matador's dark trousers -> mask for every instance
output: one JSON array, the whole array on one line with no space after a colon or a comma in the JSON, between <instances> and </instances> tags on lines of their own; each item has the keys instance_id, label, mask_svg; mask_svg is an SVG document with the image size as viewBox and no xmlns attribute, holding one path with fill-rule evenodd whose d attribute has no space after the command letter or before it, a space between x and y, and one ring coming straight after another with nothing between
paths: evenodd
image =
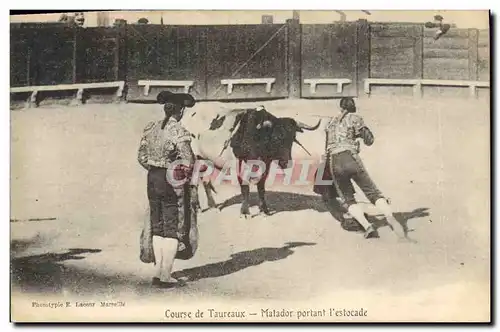
<instances>
[{"instance_id":1,"label":"matador's dark trousers","mask_svg":"<svg viewBox=\"0 0 500 332\"><path fill-rule=\"evenodd\" d=\"M355 195L355 190L351 181L352 180L357 184L372 204L373 204L379 199L384 197L383 195L372 180L365 168L359 156L351 151L344 151L334 154L329 154L330 173L335 175L335 179L341 192L340 197L343 198L345 206L349 206L356 203L354 195Z\"/></svg>"},{"instance_id":2,"label":"matador's dark trousers","mask_svg":"<svg viewBox=\"0 0 500 332\"><path fill-rule=\"evenodd\" d=\"M166 168L151 167L148 172L147 179L147 194L149 202L152 231L153 236L159 236L169 238L178 239L179 217L178 196L174 188L166 179Z\"/></svg>"}]
</instances>

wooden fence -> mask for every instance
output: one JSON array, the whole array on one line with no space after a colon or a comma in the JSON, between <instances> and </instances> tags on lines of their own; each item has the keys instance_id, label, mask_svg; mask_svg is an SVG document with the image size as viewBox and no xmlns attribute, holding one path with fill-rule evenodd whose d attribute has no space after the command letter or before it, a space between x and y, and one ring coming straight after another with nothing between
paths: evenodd
<instances>
[{"instance_id":1,"label":"wooden fence","mask_svg":"<svg viewBox=\"0 0 500 332\"><path fill-rule=\"evenodd\" d=\"M158 91L168 88L173 91L188 91L200 100L217 100L271 98L317 98L362 95L363 83L367 78L390 79L403 79L489 81L489 30L452 29L439 39L434 41L434 30L427 29L421 24L368 23L364 20L334 24L302 25L297 20L288 20L286 24L202 26L125 25L111 28L25 27L21 25L11 27L11 87L42 86L49 85L125 81L127 100L154 99Z\"/></svg>"},{"instance_id":2,"label":"wooden fence","mask_svg":"<svg viewBox=\"0 0 500 332\"><path fill-rule=\"evenodd\" d=\"M188 80L193 81L191 92L196 99L206 99L206 84L207 70L205 57L207 52L206 43L206 28L195 26L162 26L158 25L144 26L136 25L127 27L127 67L126 76L129 89L129 99L154 99L158 91L158 87L152 87L146 97L143 92L144 87L137 84L142 80ZM170 90L177 90L173 86Z\"/></svg>"},{"instance_id":3,"label":"wooden fence","mask_svg":"<svg viewBox=\"0 0 500 332\"><path fill-rule=\"evenodd\" d=\"M357 95L357 66L358 62L357 55L357 23L345 23L343 24L313 25L302 25L302 72L302 84L301 89L303 97L322 97L348 95ZM311 90L310 84L306 84L307 80L322 79L330 79L328 78L348 79L352 83L345 83L345 87L339 92L334 84L321 84L317 86L315 90Z\"/></svg>"}]
</instances>

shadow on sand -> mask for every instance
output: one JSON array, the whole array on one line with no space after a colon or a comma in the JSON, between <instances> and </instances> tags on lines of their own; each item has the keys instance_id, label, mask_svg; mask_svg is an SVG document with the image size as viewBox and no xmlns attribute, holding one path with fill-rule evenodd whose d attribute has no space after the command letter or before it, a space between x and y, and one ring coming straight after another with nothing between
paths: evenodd
<instances>
[{"instance_id":1,"label":"shadow on sand","mask_svg":"<svg viewBox=\"0 0 500 332\"><path fill-rule=\"evenodd\" d=\"M63 253L51 253L19 257L19 252L25 250L31 245L40 246L40 238L29 240L15 240L11 242L11 281L12 287L28 293L53 293L60 294L66 292L78 294L91 294L95 295L104 294L118 294L120 289L139 294L151 293L150 280L136 275L115 274L107 275L96 269L75 266L71 264L65 264L65 261L82 260L91 254L101 253L101 249L78 248L70 249ZM312 246L316 243L296 242L290 242L279 248L267 247L232 254L230 259L220 262L208 264L175 272L173 277L184 277L191 281L209 278L214 278L233 274L252 266L257 266L265 262L282 260L295 253L292 249L304 246ZM320 196L277 192L267 192L267 199L270 207L278 212L312 209L321 212L331 212ZM429 215L427 208L421 208L408 212L399 212L396 216L405 223L412 218L425 217ZM222 208L232 205L241 203L241 196L235 196L224 203ZM378 226L383 225L385 221L378 216L369 216L370 220ZM258 203L257 194L251 194L251 203Z\"/></svg>"},{"instance_id":2,"label":"shadow on sand","mask_svg":"<svg viewBox=\"0 0 500 332\"><path fill-rule=\"evenodd\" d=\"M64 253L51 253L14 258L11 258L11 281L14 286L19 286L23 291L46 292L53 292L58 293L62 291L65 286L77 286L81 282L82 286L93 277L92 272L87 274L70 267L64 266L63 262L69 260L81 260L86 257L82 254L93 253L100 253L101 249L93 249L73 248Z\"/></svg>"},{"instance_id":3,"label":"shadow on sand","mask_svg":"<svg viewBox=\"0 0 500 332\"><path fill-rule=\"evenodd\" d=\"M117 295L122 290L140 295L146 295L156 291L151 287L149 278L144 279L137 276L120 274L106 275L96 270L89 268L84 268L63 264L69 260L81 260L86 258L84 254L99 253L101 249L86 249L76 248L60 254L52 253L16 258L11 259L11 281L13 288L17 289L24 293L61 294L66 293L82 295ZM278 248L260 248L233 254L229 260L174 272L173 277L184 277L190 281L194 281L206 278L214 278L235 273L249 267L256 266L266 262L276 261L285 259L294 253L293 248L316 245L315 243L297 242L292 242Z\"/></svg>"},{"instance_id":4,"label":"shadow on sand","mask_svg":"<svg viewBox=\"0 0 500 332\"><path fill-rule=\"evenodd\" d=\"M317 243L297 242L290 242L279 248L265 247L232 254L230 259L225 261L214 263L192 268L186 269L173 273L173 278L185 278L190 281L196 281L202 279L219 277L235 273L249 267L256 266L266 262L282 260L295 253L291 249L303 246L312 246Z\"/></svg>"},{"instance_id":5,"label":"shadow on sand","mask_svg":"<svg viewBox=\"0 0 500 332\"><path fill-rule=\"evenodd\" d=\"M86 259L86 254L100 253L101 249L87 249L75 248L61 254L50 253L11 259L11 284L13 292L21 292L25 294L42 294L77 295L84 296L88 295L97 296L103 296L103 299L119 298L121 293L125 292L138 295L144 295L151 294L152 290L149 278L145 279L136 275L110 272L106 274L96 268L76 266L72 264L65 264L65 261Z\"/></svg>"},{"instance_id":6,"label":"shadow on sand","mask_svg":"<svg viewBox=\"0 0 500 332\"><path fill-rule=\"evenodd\" d=\"M32 247L40 247L44 244L45 240L39 235L37 235L29 239L12 239L10 242L10 252L11 256L16 256Z\"/></svg>"},{"instance_id":7,"label":"shadow on sand","mask_svg":"<svg viewBox=\"0 0 500 332\"><path fill-rule=\"evenodd\" d=\"M275 213L307 210L311 209L321 213L328 212L338 221L343 221L343 212L341 207L337 203L334 206L326 204L320 195L310 195L286 192L266 191L266 200L270 209ZM404 227L408 227L408 221L415 218L425 217L429 216L428 208L417 208L412 211L406 212L395 212L395 217L400 220ZM219 209L221 210L233 205L237 205L242 203L242 195L237 195L220 204ZM376 226L380 227L386 224L385 218L381 215L371 215L365 214L368 220ZM249 202L251 206L258 205L258 194L252 191Z\"/></svg>"},{"instance_id":8,"label":"shadow on sand","mask_svg":"<svg viewBox=\"0 0 500 332\"><path fill-rule=\"evenodd\" d=\"M309 195L286 192L272 191L266 191L266 195L265 197L269 207L273 212L277 213L289 211L297 211L311 209L321 212L327 212L328 210L320 195ZM218 208L221 210L230 206L242 204L243 198L241 194L239 194L228 199L220 204ZM250 206L254 206L258 205L258 194L255 192L251 192L249 199Z\"/></svg>"}]
</instances>

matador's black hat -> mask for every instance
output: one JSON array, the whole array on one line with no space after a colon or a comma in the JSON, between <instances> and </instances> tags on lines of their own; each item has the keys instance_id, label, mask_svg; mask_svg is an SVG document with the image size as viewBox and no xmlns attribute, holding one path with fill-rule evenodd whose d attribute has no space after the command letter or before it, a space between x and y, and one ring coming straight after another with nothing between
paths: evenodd
<instances>
[{"instance_id":1,"label":"matador's black hat","mask_svg":"<svg viewBox=\"0 0 500 332\"><path fill-rule=\"evenodd\" d=\"M160 104L164 104L169 103L178 105L190 108L194 106L196 103L196 101L192 95L187 93L173 93L169 91L165 90L160 92L157 96L157 102Z\"/></svg>"}]
</instances>

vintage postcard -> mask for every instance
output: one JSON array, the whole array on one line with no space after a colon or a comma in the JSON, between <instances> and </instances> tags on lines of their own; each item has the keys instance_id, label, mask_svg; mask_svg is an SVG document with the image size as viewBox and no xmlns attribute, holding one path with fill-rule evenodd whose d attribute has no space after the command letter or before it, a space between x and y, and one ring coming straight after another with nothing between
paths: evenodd
<instances>
[{"instance_id":1,"label":"vintage postcard","mask_svg":"<svg viewBox=\"0 0 500 332\"><path fill-rule=\"evenodd\" d=\"M491 322L490 123L490 13L486 11L376 11L372 10L288 11L170 11L113 11L10 15L11 212L10 229L11 322L160 322L167 323L238 322L330 322Z\"/></svg>"}]
</instances>

